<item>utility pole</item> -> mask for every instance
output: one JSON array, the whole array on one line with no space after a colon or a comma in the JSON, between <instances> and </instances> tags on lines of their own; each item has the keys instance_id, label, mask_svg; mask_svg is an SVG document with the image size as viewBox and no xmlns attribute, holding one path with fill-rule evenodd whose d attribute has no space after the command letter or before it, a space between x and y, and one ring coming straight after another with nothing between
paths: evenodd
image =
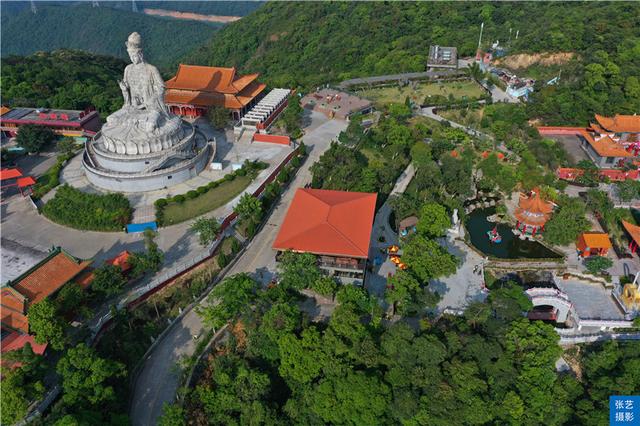
<instances>
[{"instance_id":1,"label":"utility pole","mask_svg":"<svg viewBox=\"0 0 640 426\"><path fill-rule=\"evenodd\" d=\"M478 46L478 50L480 50L482 38L484 23L483 21L481 24L480 34L479 37Z\"/></svg>"},{"instance_id":2,"label":"utility pole","mask_svg":"<svg viewBox=\"0 0 640 426\"><path fill-rule=\"evenodd\" d=\"M38 13L37 12L37 8L34 0L31 0L31 12L34 14Z\"/></svg>"},{"instance_id":3,"label":"utility pole","mask_svg":"<svg viewBox=\"0 0 640 426\"><path fill-rule=\"evenodd\" d=\"M138 10L135 0L132 0L132 11L134 12L138 12Z\"/></svg>"}]
</instances>

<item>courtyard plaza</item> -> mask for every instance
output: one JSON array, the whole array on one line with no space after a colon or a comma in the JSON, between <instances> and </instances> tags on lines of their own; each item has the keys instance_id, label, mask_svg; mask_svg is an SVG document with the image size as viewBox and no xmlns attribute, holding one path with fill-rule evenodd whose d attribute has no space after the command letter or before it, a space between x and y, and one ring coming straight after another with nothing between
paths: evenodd
<instances>
[{"instance_id":1,"label":"courtyard plaza","mask_svg":"<svg viewBox=\"0 0 640 426\"><path fill-rule=\"evenodd\" d=\"M210 140L215 139L216 143L215 155L210 162L222 163L222 170L214 170L207 166L200 174L184 182L159 190L136 193L124 193L134 210L133 219L134 224L155 220L155 213L154 202L159 199L186 193L210 182L222 179L225 175L232 172L232 165L241 165L246 161L260 161L268 163L269 167L261 171L259 176L247 188L257 188L264 178L270 174L293 149L287 146L274 144L253 142L247 138L243 138L234 143L233 131L229 130L222 132L214 129L206 119L198 118L192 121L201 132ZM61 183L66 183L83 191L88 192L100 193L104 192L89 183L82 168L82 155L80 154L72 159L64 169L61 175ZM55 195L55 189L42 198L44 203ZM233 210L231 206L227 214Z\"/></svg>"},{"instance_id":2,"label":"courtyard plaza","mask_svg":"<svg viewBox=\"0 0 640 426\"><path fill-rule=\"evenodd\" d=\"M17 195L2 200L2 247L8 263L27 249L45 253L53 246L60 246L76 257L86 259L90 258L99 264L125 250L132 251L144 250L144 241L141 233L129 234L122 232L98 232L77 230L53 223L38 213L35 207L28 198ZM202 249L196 234L189 230L192 220L159 229L156 241L160 248L165 254L165 261L161 273L169 271ZM329 120L320 113L307 113L303 119L307 135L303 139L313 154L318 143L328 145L347 124L343 121ZM257 154L246 153L246 158L251 160L256 159L267 162L260 155L271 155L270 167L262 171L259 176L243 192L253 192L270 173L278 162L278 158L284 158L291 148L284 146L254 143L246 148L256 149ZM230 164L243 159L234 153L243 152L234 145L231 131L228 135L214 131L204 118L200 118L195 122L208 137L215 137L222 146L219 152L226 152L223 162L224 169L215 176L221 177L225 174L231 172ZM145 209L134 215L134 222L142 222L146 219L153 220L153 200L150 195L146 203L132 204L136 209ZM230 214L242 194L222 206L206 214L220 220ZM185 187L185 192L207 182L193 183L193 187ZM145 199L145 194L133 194L141 199ZM24 268L14 262L18 272ZM177 190L172 190L172 195L179 194ZM304 184L311 181L310 174ZM42 157L45 162L50 157ZM158 199L162 194L155 194ZM6 281L3 273L2 282Z\"/></svg>"}]
</instances>

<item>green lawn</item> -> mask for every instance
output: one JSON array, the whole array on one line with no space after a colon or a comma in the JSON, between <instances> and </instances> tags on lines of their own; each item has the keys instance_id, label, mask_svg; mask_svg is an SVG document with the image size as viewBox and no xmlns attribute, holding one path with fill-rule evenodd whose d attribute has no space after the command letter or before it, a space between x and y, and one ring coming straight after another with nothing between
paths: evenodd
<instances>
[{"instance_id":1,"label":"green lawn","mask_svg":"<svg viewBox=\"0 0 640 426\"><path fill-rule=\"evenodd\" d=\"M422 104L427 96L441 95L447 97L451 94L457 99L471 99L483 97L486 91L474 81L456 81L454 82L430 83L422 83L417 85L415 90L408 86L402 87L394 86L384 87L358 91L358 95L369 99L379 106L391 103L404 103L407 96L417 103Z\"/></svg>"},{"instance_id":2,"label":"green lawn","mask_svg":"<svg viewBox=\"0 0 640 426\"><path fill-rule=\"evenodd\" d=\"M195 198L186 200L182 203L171 203L164 208L164 224L169 225L179 223L193 218L216 209L230 201L242 192L251 182L251 176L237 176L233 181L225 181L218 186Z\"/></svg>"}]
</instances>

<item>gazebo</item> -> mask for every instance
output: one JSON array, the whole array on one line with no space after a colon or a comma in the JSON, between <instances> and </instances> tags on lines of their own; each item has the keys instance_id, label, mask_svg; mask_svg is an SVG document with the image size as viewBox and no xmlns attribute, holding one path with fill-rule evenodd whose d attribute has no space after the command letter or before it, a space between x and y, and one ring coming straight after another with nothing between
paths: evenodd
<instances>
[{"instance_id":1,"label":"gazebo","mask_svg":"<svg viewBox=\"0 0 640 426\"><path fill-rule=\"evenodd\" d=\"M515 211L515 216L517 220L516 228L523 233L534 235L538 232L544 230L544 225L549 219L553 210L554 206L553 202L543 200L540 195L539 188L534 188L528 195L520 194L519 204Z\"/></svg>"}]
</instances>

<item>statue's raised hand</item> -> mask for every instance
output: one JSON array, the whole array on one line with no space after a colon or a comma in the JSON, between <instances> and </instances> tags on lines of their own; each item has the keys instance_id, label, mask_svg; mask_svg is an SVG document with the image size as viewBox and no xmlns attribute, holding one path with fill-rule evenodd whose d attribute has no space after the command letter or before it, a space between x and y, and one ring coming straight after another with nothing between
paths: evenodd
<instances>
[{"instance_id":1,"label":"statue's raised hand","mask_svg":"<svg viewBox=\"0 0 640 426\"><path fill-rule=\"evenodd\" d=\"M122 80L118 80L118 83L121 89L123 96L125 105L129 105L131 104L131 100L129 88L128 84L124 81Z\"/></svg>"}]
</instances>

